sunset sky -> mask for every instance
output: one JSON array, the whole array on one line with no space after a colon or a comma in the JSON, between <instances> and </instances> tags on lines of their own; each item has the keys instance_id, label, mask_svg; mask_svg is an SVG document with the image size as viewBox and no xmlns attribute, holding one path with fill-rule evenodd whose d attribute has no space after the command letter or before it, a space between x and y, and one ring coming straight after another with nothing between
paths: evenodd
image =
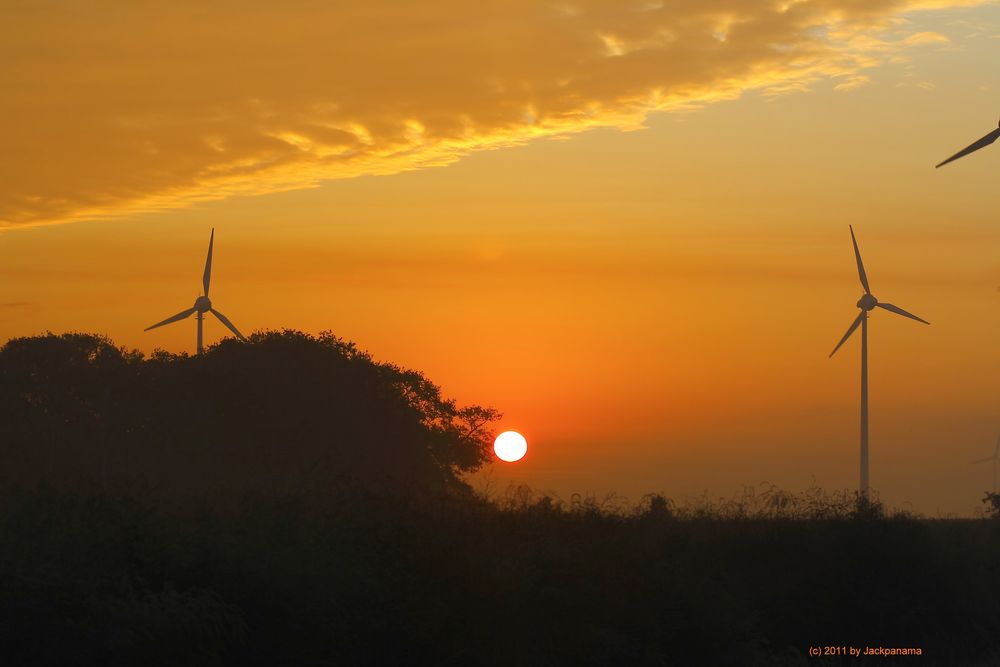
<instances>
[{"instance_id":1,"label":"sunset sky","mask_svg":"<svg viewBox=\"0 0 1000 667\"><path fill-rule=\"evenodd\" d=\"M992 483L989 465L969 465L994 451L1000 420L1000 144L935 171L934 165L996 127L1000 109L1000 3L965 0L565 0L315 2L14 2L0 4L0 339L71 330L105 333L127 348L194 352L194 319L145 333L142 329L191 305L198 295L210 229L216 229L212 300L245 333L260 329L332 330L382 359L422 370L460 403L490 404L505 413L498 430L518 429L530 442L527 459L488 471L496 488L515 481L567 497L572 493L719 497L764 480L789 490L857 488L860 336L826 358L857 313L858 283L847 225L854 225L874 294L932 322L929 327L877 310L871 318L871 480L885 501L931 514L973 512ZM206 319L206 342L216 342L227 331Z\"/></svg>"}]
</instances>

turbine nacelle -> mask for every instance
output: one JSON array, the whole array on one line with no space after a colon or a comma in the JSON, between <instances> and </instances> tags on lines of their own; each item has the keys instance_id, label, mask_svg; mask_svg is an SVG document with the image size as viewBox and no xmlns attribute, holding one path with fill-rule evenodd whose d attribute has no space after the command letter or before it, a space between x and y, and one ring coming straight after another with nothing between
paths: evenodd
<instances>
[{"instance_id":1,"label":"turbine nacelle","mask_svg":"<svg viewBox=\"0 0 1000 667\"><path fill-rule=\"evenodd\" d=\"M194 304L193 309L199 313L205 313L210 311L212 307L212 303L210 299L206 296L199 296L196 300Z\"/></svg>"},{"instance_id":2,"label":"turbine nacelle","mask_svg":"<svg viewBox=\"0 0 1000 667\"><path fill-rule=\"evenodd\" d=\"M856 305L860 309L864 311L872 311L878 304L877 300L871 293L865 293L858 301Z\"/></svg>"}]
</instances>

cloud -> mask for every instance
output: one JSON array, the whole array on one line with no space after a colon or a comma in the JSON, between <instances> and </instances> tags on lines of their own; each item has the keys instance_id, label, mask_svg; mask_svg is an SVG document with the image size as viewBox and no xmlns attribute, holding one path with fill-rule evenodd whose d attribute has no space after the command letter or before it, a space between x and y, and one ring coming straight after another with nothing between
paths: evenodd
<instances>
[{"instance_id":1,"label":"cloud","mask_svg":"<svg viewBox=\"0 0 1000 667\"><path fill-rule=\"evenodd\" d=\"M197 201L315 186L325 180L445 165L473 151L511 146L540 137L564 136L599 126L636 129L651 112L688 109L758 90L773 95L799 91L828 78L844 91L868 82L863 71L901 57L903 51L943 40L937 34L907 30L906 12L978 4L974 1L890 0L582 0L555 2L536 0L449 0L348 2L236 0L207 3L182 0L167 3L67 0L59 2L13 2L0 4L0 217L0 227L67 221L182 206Z\"/></svg>"}]
</instances>

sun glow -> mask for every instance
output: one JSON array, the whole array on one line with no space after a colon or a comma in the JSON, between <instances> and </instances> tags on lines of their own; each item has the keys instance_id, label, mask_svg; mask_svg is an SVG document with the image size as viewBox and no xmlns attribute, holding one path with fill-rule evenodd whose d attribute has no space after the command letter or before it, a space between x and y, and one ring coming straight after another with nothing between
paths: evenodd
<instances>
[{"instance_id":1,"label":"sun glow","mask_svg":"<svg viewBox=\"0 0 1000 667\"><path fill-rule=\"evenodd\" d=\"M494 443L494 450L498 458L506 462L514 462L523 458L527 450L527 443L525 438L521 434L514 431L505 431L497 436Z\"/></svg>"}]
</instances>

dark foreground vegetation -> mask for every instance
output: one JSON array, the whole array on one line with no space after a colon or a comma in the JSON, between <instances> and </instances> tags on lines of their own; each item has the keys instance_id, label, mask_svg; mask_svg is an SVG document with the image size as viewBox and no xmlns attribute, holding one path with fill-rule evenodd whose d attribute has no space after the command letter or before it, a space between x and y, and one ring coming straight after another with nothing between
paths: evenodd
<instances>
[{"instance_id":1,"label":"dark foreground vegetation","mask_svg":"<svg viewBox=\"0 0 1000 667\"><path fill-rule=\"evenodd\" d=\"M919 647L923 656L845 661L854 664L988 665L1000 663L1000 520L929 520L858 503L847 494L748 492L730 502L677 505L653 495L634 505L574 497L565 503L515 488L492 500L472 493L460 476L486 461L493 410L456 407L419 374L374 362L341 340L285 332L259 335L248 344L225 342L201 358L127 355L96 336L61 336L12 341L0 350L0 665L494 665L778 665L825 664L807 656L810 646Z\"/></svg>"}]
</instances>

